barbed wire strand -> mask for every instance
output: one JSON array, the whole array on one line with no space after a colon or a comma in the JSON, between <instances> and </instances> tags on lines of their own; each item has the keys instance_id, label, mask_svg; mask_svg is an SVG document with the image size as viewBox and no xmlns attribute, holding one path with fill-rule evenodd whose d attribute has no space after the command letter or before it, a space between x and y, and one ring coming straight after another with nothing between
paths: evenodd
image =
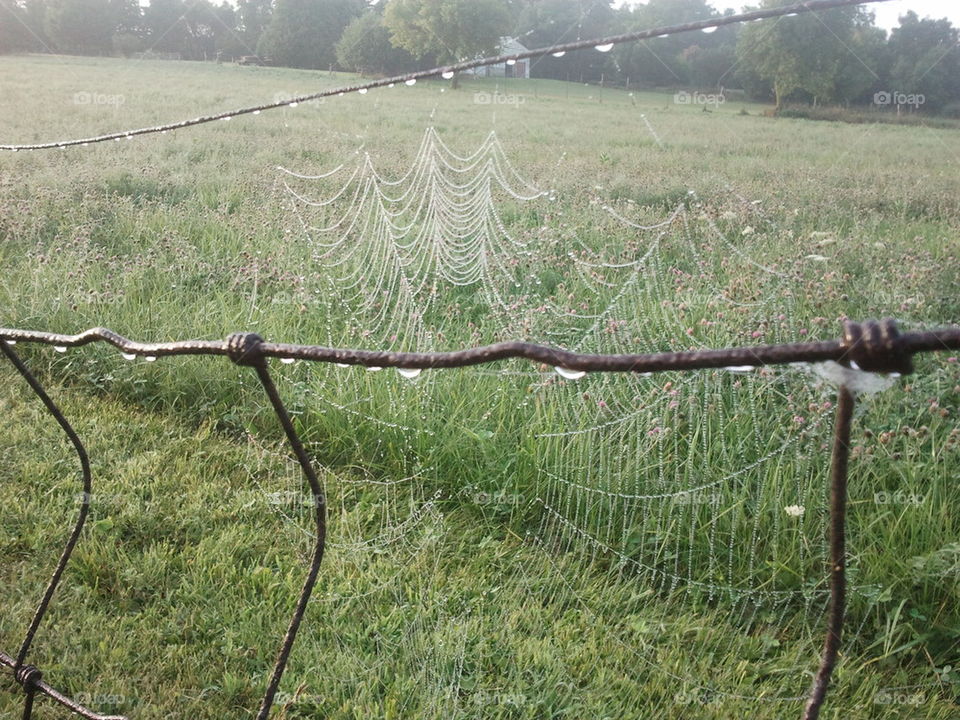
<instances>
[{"instance_id":1,"label":"barbed wire strand","mask_svg":"<svg viewBox=\"0 0 960 720\"><path fill-rule=\"evenodd\" d=\"M448 76L472 69L514 61L592 48L605 48L624 43L760 20L890 1L886 0L808 0L783 7L769 8L704 20L554 45L516 53L504 54L441 66L359 84L350 85L254 106L246 107L167 124L121 131L84 138L32 144L0 144L0 150L13 151L28 151L81 146L144 135L167 132L293 105L314 100L416 81L422 79Z\"/></svg>"},{"instance_id":2,"label":"barbed wire strand","mask_svg":"<svg viewBox=\"0 0 960 720\"><path fill-rule=\"evenodd\" d=\"M132 341L102 327L74 335L0 328L0 347L74 443L83 468L86 508L91 483L86 451L61 412L10 346L18 341L70 348L103 341L129 354L156 356L193 355L226 355L237 365L254 367L315 498L316 543L313 558L256 719L267 720L318 574L326 540L326 504L319 480L267 368L269 358L295 358L318 362L428 369L464 367L511 358L520 358L578 370L609 372L651 372L834 361L853 371L907 374L913 373L912 355L960 348L960 327L914 333L900 334L892 318L860 324L845 319L841 340L681 352L631 355L590 355L526 343L504 343L461 351L433 353L399 353L268 343L254 333L236 333L224 341L193 341L147 344ZM846 489L854 391L841 381L831 463L830 524L830 603L823 654L802 718L818 720L840 647L845 608L845 557ZM90 720L125 720L117 716L100 716L46 685L38 668L24 664L26 653L54 592L87 514L84 509L15 660L0 651L0 663L11 668L26 694L23 719L29 720L36 691L43 693L79 715Z\"/></svg>"}]
</instances>

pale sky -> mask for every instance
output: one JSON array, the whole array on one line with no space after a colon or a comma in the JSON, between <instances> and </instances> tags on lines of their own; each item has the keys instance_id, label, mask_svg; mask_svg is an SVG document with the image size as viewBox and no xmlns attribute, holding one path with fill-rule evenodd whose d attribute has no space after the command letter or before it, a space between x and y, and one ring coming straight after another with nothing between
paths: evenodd
<instances>
[{"instance_id":1,"label":"pale sky","mask_svg":"<svg viewBox=\"0 0 960 720\"><path fill-rule=\"evenodd\" d=\"M938 19L946 17L952 22L954 26L960 27L960 0L890 0L886 2L880 2L867 5L867 9L873 11L878 25L888 30L899 25L898 18L910 10L915 11L920 18L927 17ZM710 4L720 10L731 7L739 11L743 8L744 3L739 0L710 0ZM617 5L630 5L643 4L635 1L625 0L618 0ZM746 4L753 5L760 4L754 2Z\"/></svg>"}]
</instances>

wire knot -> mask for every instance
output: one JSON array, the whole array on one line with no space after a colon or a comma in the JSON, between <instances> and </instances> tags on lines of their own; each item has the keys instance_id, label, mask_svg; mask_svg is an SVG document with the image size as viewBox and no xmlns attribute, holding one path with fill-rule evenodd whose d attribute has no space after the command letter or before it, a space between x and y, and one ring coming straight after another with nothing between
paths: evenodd
<instances>
[{"instance_id":1,"label":"wire knot","mask_svg":"<svg viewBox=\"0 0 960 720\"><path fill-rule=\"evenodd\" d=\"M863 323L844 321L843 339L842 343L845 349L844 360L851 361L862 370L870 372L909 374L913 373L912 356L905 351L900 340L900 334L895 321L891 318L885 318L879 321L870 320Z\"/></svg>"},{"instance_id":2,"label":"wire knot","mask_svg":"<svg viewBox=\"0 0 960 720\"><path fill-rule=\"evenodd\" d=\"M254 333L234 333L227 338L227 351L231 360L237 365L260 367L265 366L266 360L261 351L261 346L264 342L262 337Z\"/></svg>"},{"instance_id":3,"label":"wire knot","mask_svg":"<svg viewBox=\"0 0 960 720\"><path fill-rule=\"evenodd\" d=\"M36 666L25 664L16 668L14 672L14 677L16 681L28 691L32 691L37 688L42 679L42 673Z\"/></svg>"}]
</instances>

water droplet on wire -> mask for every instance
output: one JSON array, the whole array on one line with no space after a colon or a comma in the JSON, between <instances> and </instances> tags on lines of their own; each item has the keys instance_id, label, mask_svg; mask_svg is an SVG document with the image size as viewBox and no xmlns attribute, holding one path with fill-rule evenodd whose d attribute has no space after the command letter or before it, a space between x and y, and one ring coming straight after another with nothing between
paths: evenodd
<instances>
[{"instance_id":1,"label":"water droplet on wire","mask_svg":"<svg viewBox=\"0 0 960 720\"><path fill-rule=\"evenodd\" d=\"M563 57L566 53L566 51L560 51L552 53L552 57L559 58Z\"/></svg>"},{"instance_id":2,"label":"water droplet on wire","mask_svg":"<svg viewBox=\"0 0 960 720\"><path fill-rule=\"evenodd\" d=\"M756 369L756 366L745 365L743 366L727 366L723 368L728 371L736 373L743 373L750 372Z\"/></svg>"},{"instance_id":3,"label":"water droplet on wire","mask_svg":"<svg viewBox=\"0 0 960 720\"><path fill-rule=\"evenodd\" d=\"M295 358L281 358L280 361L283 364L292 364L295 362Z\"/></svg>"},{"instance_id":4,"label":"water droplet on wire","mask_svg":"<svg viewBox=\"0 0 960 720\"><path fill-rule=\"evenodd\" d=\"M62 353L66 353L67 351L67 347L65 346L54 346L54 350L57 352Z\"/></svg>"},{"instance_id":5,"label":"water droplet on wire","mask_svg":"<svg viewBox=\"0 0 960 720\"><path fill-rule=\"evenodd\" d=\"M609 43L607 44L603 44L595 46L595 49L600 52L603 53L609 52L613 47L613 43Z\"/></svg>"},{"instance_id":6,"label":"water droplet on wire","mask_svg":"<svg viewBox=\"0 0 960 720\"><path fill-rule=\"evenodd\" d=\"M586 371L569 369L558 366L554 369L560 376L568 380L578 380L586 375Z\"/></svg>"},{"instance_id":7,"label":"water droplet on wire","mask_svg":"<svg viewBox=\"0 0 960 720\"><path fill-rule=\"evenodd\" d=\"M379 366L369 366L366 368L367 372L378 372L383 370L383 367Z\"/></svg>"},{"instance_id":8,"label":"water droplet on wire","mask_svg":"<svg viewBox=\"0 0 960 720\"><path fill-rule=\"evenodd\" d=\"M514 59L509 59L506 61L506 65L511 66L517 65L516 64L517 61Z\"/></svg>"},{"instance_id":9,"label":"water droplet on wire","mask_svg":"<svg viewBox=\"0 0 960 720\"><path fill-rule=\"evenodd\" d=\"M344 363L336 363L336 366L342 368L349 368L350 366L350 364Z\"/></svg>"},{"instance_id":10,"label":"water droplet on wire","mask_svg":"<svg viewBox=\"0 0 960 720\"><path fill-rule=\"evenodd\" d=\"M455 73L453 72L455 71L446 71L441 74L442 79L443 78L448 80L453 78Z\"/></svg>"},{"instance_id":11,"label":"water droplet on wire","mask_svg":"<svg viewBox=\"0 0 960 720\"><path fill-rule=\"evenodd\" d=\"M157 356L149 356L149 355L145 357L145 360L148 362L155 362L157 358L155 357Z\"/></svg>"},{"instance_id":12,"label":"water droplet on wire","mask_svg":"<svg viewBox=\"0 0 960 720\"><path fill-rule=\"evenodd\" d=\"M412 86L416 84L417 80L416 78L413 78L406 80L405 83L408 86Z\"/></svg>"},{"instance_id":13,"label":"water droplet on wire","mask_svg":"<svg viewBox=\"0 0 960 720\"><path fill-rule=\"evenodd\" d=\"M124 359L128 361L132 361L136 359L136 354L132 353L122 353L123 360Z\"/></svg>"},{"instance_id":14,"label":"water droplet on wire","mask_svg":"<svg viewBox=\"0 0 960 720\"><path fill-rule=\"evenodd\" d=\"M415 379L422 373L422 369L418 368L397 368L397 372L403 377L409 379Z\"/></svg>"}]
</instances>

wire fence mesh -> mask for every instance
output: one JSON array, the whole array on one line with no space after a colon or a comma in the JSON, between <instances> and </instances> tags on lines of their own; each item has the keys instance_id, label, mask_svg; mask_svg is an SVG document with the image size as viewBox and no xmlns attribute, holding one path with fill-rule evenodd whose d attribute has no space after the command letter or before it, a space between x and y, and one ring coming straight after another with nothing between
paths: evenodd
<instances>
[{"instance_id":1,"label":"wire fence mesh","mask_svg":"<svg viewBox=\"0 0 960 720\"><path fill-rule=\"evenodd\" d=\"M320 570L327 538L327 510L324 489L268 370L269 359L296 359L325 363L424 370L467 367L516 357L576 372L621 372L634 373L825 362L836 364L838 401L831 461L829 507L829 604L826 634L820 663L803 714L804 720L815 720L820 715L840 648L845 615L847 482L851 427L859 377L865 373L912 374L915 354L960 349L960 328L901 334L893 319L860 323L845 320L841 339L831 341L752 346L684 352L625 355L589 355L523 342L504 343L454 352L424 353L388 352L270 343L253 333L237 333L222 341L193 341L162 343L138 343L101 327L75 335L0 328L0 350L22 376L69 439L80 462L83 490L81 508L55 569L15 655L0 651L0 665L7 667L24 693L23 720L30 720L36 697L42 694L81 717L93 720L121 720L121 716L101 715L47 684L41 670L27 662L36 634L47 613L89 514L92 483L89 457L76 431L14 349L18 342L44 344L66 349L103 341L128 354L151 358L180 355L224 355L237 365L251 368L256 374L306 480L312 499L316 535L311 562L256 716L260 720L268 718Z\"/></svg>"}]
</instances>

